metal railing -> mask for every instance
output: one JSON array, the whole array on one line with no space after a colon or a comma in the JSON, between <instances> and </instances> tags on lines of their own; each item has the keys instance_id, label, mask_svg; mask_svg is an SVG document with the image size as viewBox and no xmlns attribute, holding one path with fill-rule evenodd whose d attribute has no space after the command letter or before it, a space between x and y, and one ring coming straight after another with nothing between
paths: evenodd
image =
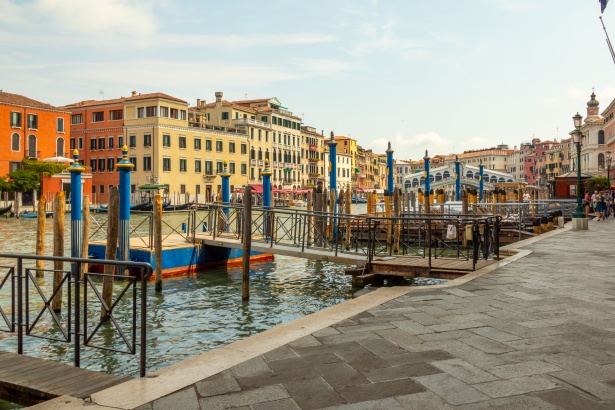
<instances>
[{"instance_id":1,"label":"metal railing","mask_svg":"<svg viewBox=\"0 0 615 410\"><path fill-rule=\"evenodd\" d=\"M139 355L139 375L144 378L146 370L146 354L147 282L152 274L152 267L148 263L107 260L94 260L79 258L27 255L23 254L0 254L0 258L4 263L0 268L5 271L0 277L0 292L10 285L10 313L0 305L0 316L5 324L0 323L0 332L17 333L17 354L24 354L24 337L34 337L64 343L73 343L73 362L76 367L80 367L82 350L86 348L96 349L131 355ZM106 303L97 285L109 276L114 276L117 281L122 283L122 290L113 297L111 304ZM93 272L82 271L84 264L93 264L101 266L113 265L116 269L123 267L134 274L120 277ZM106 325L105 338L111 333L118 336L123 345L121 349L98 343L99 330ZM35 261L70 263L70 269L38 269L25 266L33 265ZM38 283L37 276L51 277L52 289L46 289ZM41 320L45 314L49 316L58 333L54 334ZM66 307L66 315L58 315L57 302ZM129 332L122 330L128 316ZM100 306L104 313L95 308L91 310L91 305Z\"/></svg>"}]
</instances>

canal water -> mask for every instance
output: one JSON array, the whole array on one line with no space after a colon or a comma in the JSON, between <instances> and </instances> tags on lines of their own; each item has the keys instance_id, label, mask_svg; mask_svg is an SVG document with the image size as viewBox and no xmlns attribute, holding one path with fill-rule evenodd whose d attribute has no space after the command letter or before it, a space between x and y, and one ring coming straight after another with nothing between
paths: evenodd
<instances>
[{"instance_id":1,"label":"canal water","mask_svg":"<svg viewBox=\"0 0 615 410\"><path fill-rule=\"evenodd\" d=\"M274 262L252 263L250 278L251 299L246 302L241 300L241 267L210 269L187 276L165 279L162 293L156 294L152 283L148 286L147 297L148 310L147 315L147 372L153 371L236 341L353 298L356 289L352 289L350 277L344 274L347 265L280 256L276 256ZM0 219L0 253L34 253L35 245L36 219ZM112 374L138 375L138 357L100 350L86 349L82 354L82 367ZM73 355L72 344L49 341L33 337L25 337L25 353L28 355L71 363ZM114 347L124 349L110 322L101 327L98 342ZM45 314L39 323L40 334L60 336L49 314ZM14 334L0 333L0 349L16 352L16 338ZM46 255L52 254L53 219L48 219L46 230ZM182 226L185 215L170 216L165 227L167 232ZM0 292L0 305L6 312L10 310L9 288L5 286ZM65 256L70 254L69 216L67 214ZM106 215L93 215L92 231L106 220ZM40 287L50 292L51 276L37 280ZM118 316L126 317L130 309L128 304L120 304L117 311ZM138 215L132 218L131 225L136 226L145 218ZM116 280L115 295L119 294L125 284ZM106 236L103 228L94 239L102 239ZM0 283L8 270L0 268ZM138 231L147 231L145 223ZM32 289L32 301L37 301ZM121 329L129 333L128 326ZM37 306L42 307L40 299ZM365 211L359 208L355 212Z\"/></svg>"}]
</instances>

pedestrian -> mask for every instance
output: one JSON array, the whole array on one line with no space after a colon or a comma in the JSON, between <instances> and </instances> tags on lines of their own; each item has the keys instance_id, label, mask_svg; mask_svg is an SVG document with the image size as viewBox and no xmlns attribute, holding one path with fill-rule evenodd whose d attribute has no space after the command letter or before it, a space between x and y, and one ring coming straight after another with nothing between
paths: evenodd
<instances>
[{"instance_id":1,"label":"pedestrian","mask_svg":"<svg viewBox=\"0 0 615 410\"><path fill-rule=\"evenodd\" d=\"M596 192L593 198L595 204L594 211L597 218L597 221L604 220L604 199L601 193Z\"/></svg>"},{"instance_id":2,"label":"pedestrian","mask_svg":"<svg viewBox=\"0 0 615 410\"><path fill-rule=\"evenodd\" d=\"M606 207L605 210L605 217L608 219L610 217L611 211L613 207L613 199L611 193L608 191L606 191L605 196Z\"/></svg>"},{"instance_id":3,"label":"pedestrian","mask_svg":"<svg viewBox=\"0 0 615 410\"><path fill-rule=\"evenodd\" d=\"M597 198L599 195L597 190L595 190L591 197L591 200L592 210L595 214L596 211L597 203Z\"/></svg>"}]
</instances>

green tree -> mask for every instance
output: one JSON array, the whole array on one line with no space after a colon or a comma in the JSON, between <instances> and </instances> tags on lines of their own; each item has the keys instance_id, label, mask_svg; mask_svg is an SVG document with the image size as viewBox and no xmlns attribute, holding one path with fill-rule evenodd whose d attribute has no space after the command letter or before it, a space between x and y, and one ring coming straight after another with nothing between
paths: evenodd
<instances>
[{"instance_id":1,"label":"green tree","mask_svg":"<svg viewBox=\"0 0 615 410\"><path fill-rule=\"evenodd\" d=\"M608 185L608 180L606 176L594 176L584 181L584 185L587 192L592 193L597 190L607 189Z\"/></svg>"},{"instance_id":2,"label":"green tree","mask_svg":"<svg viewBox=\"0 0 615 410\"><path fill-rule=\"evenodd\" d=\"M8 179L8 191L17 192L27 192L32 190L38 188L40 181L40 175L35 172L31 170L26 170L22 169L22 170L13 171L7 175Z\"/></svg>"},{"instance_id":3,"label":"green tree","mask_svg":"<svg viewBox=\"0 0 615 410\"><path fill-rule=\"evenodd\" d=\"M37 160L24 159L22 163L23 165L23 169L32 171L40 175L51 175L59 173L66 169L68 166L67 164L36 161Z\"/></svg>"}]
</instances>

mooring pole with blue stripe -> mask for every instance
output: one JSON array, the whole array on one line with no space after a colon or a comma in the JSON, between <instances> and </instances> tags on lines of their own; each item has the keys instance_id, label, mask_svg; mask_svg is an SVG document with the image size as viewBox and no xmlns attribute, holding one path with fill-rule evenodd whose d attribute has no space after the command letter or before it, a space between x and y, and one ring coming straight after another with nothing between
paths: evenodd
<instances>
[{"instance_id":1,"label":"mooring pole with blue stripe","mask_svg":"<svg viewBox=\"0 0 615 410\"><path fill-rule=\"evenodd\" d=\"M219 174L221 178L221 201L224 206L230 204L230 177L231 175L228 171L228 161L224 159L223 164L223 171ZM228 225L226 221L228 219L228 215L231 210L227 207L223 207L222 211L225 215L225 220L222 226L224 232L228 231Z\"/></svg>"},{"instance_id":2,"label":"mooring pole with blue stripe","mask_svg":"<svg viewBox=\"0 0 615 410\"><path fill-rule=\"evenodd\" d=\"M391 143L389 140L388 145L388 149L385 151L387 156L387 165L388 171L387 182L387 186L388 196L393 196L394 186L394 177L393 156L394 150L391 149Z\"/></svg>"},{"instance_id":3,"label":"mooring pole with blue stripe","mask_svg":"<svg viewBox=\"0 0 615 410\"><path fill-rule=\"evenodd\" d=\"M330 154L329 158L330 168L330 189L333 189L333 196L329 199L334 202L334 215L337 215L338 211L337 196L337 185L336 178L337 172L336 149L338 142L334 138L334 132L331 130L330 139L327 143L329 146ZM337 217L334 220L334 237L337 237L338 225Z\"/></svg>"},{"instance_id":4,"label":"mooring pole with blue stripe","mask_svg":"<svg viewBox=\"0 0 615 410\"><path fill-rule=\"evenodd\" d=\"M427 202L431 203L430 200L430 157L428 156L428 152L426 149L424 160L425 175L424 173L425 181L425 197L427 197Z\"/></svg>"},{"instance_id":5,"label":"mooring pole with blue stripe","mask_svg":"<svg viewBox=\"0 0 615 410\"><path fill-rule=\"evenodd\" d=\"M70 182L71 186L70 191L71 215L71 257L81 257L81 252L83 239L82 234L82 172L86 170L79 162L79 154L77 148L73 152L73 164L67 169L70 173ZM72 269L71 271L74 279L78 281L80 278L77 277L77 265L72 263Z\"/></svg>"},{"instance_id":6,"label":"mooring pole with blue stripe","mask_svg":"<svg viewBox=\"0 0 615 410\"><path fill-rule=\"evenodd\" d=\"M119 172L119 187L118 185L119 200L119 261L128 261L130 249L130 183L131 181L130 174L134 166L128 159L128 148L125 144L122 148L122 160L118 162L116 166ZM125 274L125 268L118 266L118 272L121 276Z\"/></svg>"},{"instance_id":7,"label":"mooring pole with blue stripe","mask_svg":"<svg viewBox=\"0 0 615 410\"><path fill-rule=\"evenodd\" d=\"M267 213L267 211L271 210L271 176L273 173L269 168L269 159L265 157L265 168L261 173L263 180L263 206ZM265 225L265 233L267 238L272 238L273 236L271 231L272 225L270 218L266 217L264 221Z\"/></svg>"},{"instance_id":8,"label":"mooring pole with blue stripe","mask_svg":"<svg viewBox=\"0 0 615 410\"><path fill-rule=\"evenodd\" d=\"M484 167L482 163L482 159L481 158L479 165L479 202L482 202L483 200L484 183L483 179L484 175Z\"/></svg>"},{"instance_id":9,"label":"mooring pole with blue stripe","mask_svg":"<svg viewBox=\"0 0 615 410\"><path fill-rule=\"evenodd\" d=\"M460 171L461 173L460 164L458 157L456 154L455 163L455 172L456 180L455 185L456 201L460 201L461 199L461 178Z\"/></svg>"}]
</instances>

